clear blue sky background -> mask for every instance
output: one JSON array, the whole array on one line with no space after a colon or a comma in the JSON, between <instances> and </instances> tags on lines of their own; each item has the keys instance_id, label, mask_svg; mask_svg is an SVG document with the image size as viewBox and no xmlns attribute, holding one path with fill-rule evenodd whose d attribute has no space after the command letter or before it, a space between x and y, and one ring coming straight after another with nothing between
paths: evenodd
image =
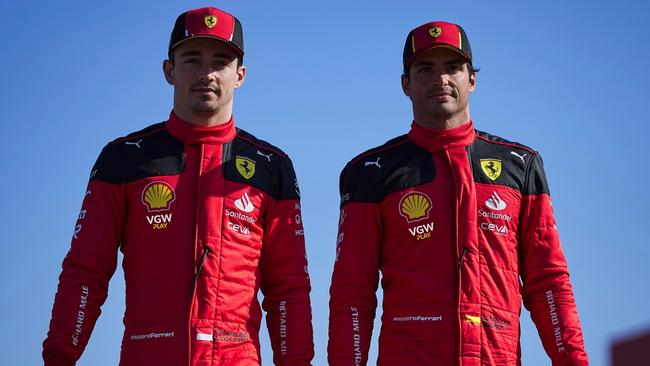
<instances>
[{"instance_id":1,"label":"clear blue sky background","mask_svg":"<svg viewBox=\"0 0 650 366\"><path fill-rule=\"evenodd\" d=\"M328 290L335 250L338 209L337 181L340 170L352 156L407 131L412 118L410 104L399 88L402 46L409 29L431 20L448 20L462 24L468 33L480 72L470 108L477 128L532 146L544 156L558 223L570 269L588 351L593 365L608 365L608 347L613 340L650 327L648 215L648 160L645 148L648 140L649 26L650 5L644 1L438 1L217 1L62 1L1 1L3 54L0 58L2 122L0 152L2 209L0 213L1 242L0 269L0 354L5 365L39 365L42 340L46 335L61 262L69 244L91 166L106 141L167 118L172 102L172 88L165 83L160 69L175 16L190 8L214 4L238 16L244 27L248 79L234 100L236 124L286 150L292 157L302 187L303 211L313 290L312 297L316 352L315 365L326 365ZM118 269L111 283L109 298L80 365L118 365L124 301L123 273ZM550 365L526 310L522 314L523 365ZM272 363L266 334L263 345L264 365ZM374 337L370 365L376 362L376 341Z\"/></svg>"}]
</instances>

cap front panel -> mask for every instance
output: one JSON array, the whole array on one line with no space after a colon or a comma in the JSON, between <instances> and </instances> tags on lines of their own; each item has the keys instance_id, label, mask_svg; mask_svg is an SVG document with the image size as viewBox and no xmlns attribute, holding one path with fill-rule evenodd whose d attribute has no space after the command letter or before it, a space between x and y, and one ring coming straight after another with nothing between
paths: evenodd
<instances>
[{"instance_id":1,"label":"cap front panel","mask_svg":"<svg viewBox=\"0 0 650 366\"><path fill-rule=\"evenodd\" d=\"M457 27L451 24L445 23L430 23L419 28L414 31L413 36L414 53L420 50L428 48L437 44L446 44L462 50L460 39L460 33Z\"/></svg>"},{"instance_id":2,"label":"cap front panel","mask_svg":"<svg viewBox=\"0 0 650 366\"><path fill-rule=\"evenodd\" d=\"M186 18L186 36L212 36L220 38L231 42L234 28L234 21L233 17L214 8L202 8L187 13Z\"/></svg>"}]
</instances>

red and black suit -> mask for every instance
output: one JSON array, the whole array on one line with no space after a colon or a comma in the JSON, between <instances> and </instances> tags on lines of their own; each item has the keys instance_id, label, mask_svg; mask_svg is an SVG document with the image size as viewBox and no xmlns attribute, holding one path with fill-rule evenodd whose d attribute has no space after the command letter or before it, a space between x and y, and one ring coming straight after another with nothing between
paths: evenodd
<instances>
[{"instance_id":1,"label":"red and black suit","mask_svg":"<svg viewBox=\"0 0 650 366\"><path fill-rule=\"evenodd\" d=\"M541 158L536 152L524 146L475 130L471 122L457 128L446 130L427 129L414 123L409 133L368 151L349 162L340 176L341 210L336 258L331 288L328 358L330 365L366 365L377 301L376 296L380 272L383 291L383 312L379 342L378 365L519 365L519 318L522 301L530 313L553 365L587 365L587 358L566 262L561 247Z\"/></svg>"},{"instance_id":2,"label":"red and black suit","mask_svg":"<svg viewBox=\"0 0 650 366\"><path fill-rule=\"evenodd\" d=\"M259 330L262 314L257 298L258 288L263 294L275 365L308 365L313 355L309 281L297 182L291 162L282 151L235 127L233 121L214 127L204 128L193 126L181 120L172 113L169 120L113 141L104 148L93 169L70 249L64 261L43 356L46 365L74 365L85 348L106 297L108 283L116 267L118 249L124 253L123 265L126 287L126 307L120 365L260 365Z\"/></svg>"}]
</instances>

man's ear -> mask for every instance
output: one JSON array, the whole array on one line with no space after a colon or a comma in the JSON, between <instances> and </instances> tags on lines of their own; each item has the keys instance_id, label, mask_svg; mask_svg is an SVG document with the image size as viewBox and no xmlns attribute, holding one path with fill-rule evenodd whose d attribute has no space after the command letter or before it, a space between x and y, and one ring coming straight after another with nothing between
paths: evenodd
<instances>
[{"instance_id":1,"label":"man's ear","mask_svg":"<svg viewBox=\"0 0 650 366\"><path fill-rule=\"evenodd\" d=\"M246 66L242 65L238 67L237 74L237 79L234 86L235 88L236 89L242 86L245 80L246 76Z\"/></svg>"},{"instance_id":2,"label":"man's ear","mask_svg":"<svg viewBox=\"0 0 650 366\"><path fill-rule=\"evenodd\" d=\"M402 89L405 95L410 98L410 84L408 75L404 74L402 74L401 77L401 83Z\"/></svg>"},{"instance_id":3,"label":"man's ear","mask_svg":"<svg viewBox=\"0 0 650 366\"><path fill-rule=\"evenodd\" d=\"M164 60L162 65L164 74L166 80L170 85L174 85L174 68L173 63L169 60Z\"/></svg>"},{"instance_id":4,"label":"man's ear","mask_svg":"<svg viewBox=\"0 0 650 366\"><path fill-rule=\"evenodd\" d=\"M475 91L477 84L477 73L475 72L471 72L469 76L469 82L470 86L469 91L471 94L474 90Z\"/></svg>"}]
</instances>

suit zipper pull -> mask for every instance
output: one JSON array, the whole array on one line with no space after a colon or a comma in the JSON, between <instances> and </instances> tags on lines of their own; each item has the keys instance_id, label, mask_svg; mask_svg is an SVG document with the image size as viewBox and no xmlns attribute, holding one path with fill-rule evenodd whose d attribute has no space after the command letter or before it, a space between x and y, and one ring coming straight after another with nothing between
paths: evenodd
<instances>
[{"instance_id":1,"label":"suit zipper pull","mask_svg":"<svg viewBox=\"0 0 650 366\"><path fill-rule=\"evenodd\" d=\"M197 271L194 278L193 285L195 286L203 266L205 260L207 256L208 252L210 252L210 250L208 246L204 246L204 247L200 263L199 263Z\"/></svg>"},{"instance_id":2,"label":"suit zipper pull","mask_svg":"<svg viewBox=\"0 0 650 366\"><path fill-rule=\"evenodd\" d=\"M458 277L460 277L460 275L464 259L465 256L468 250L466 247L464 247L461 255L459 260L458 271Z\"/></svg>"}]
</instances>

